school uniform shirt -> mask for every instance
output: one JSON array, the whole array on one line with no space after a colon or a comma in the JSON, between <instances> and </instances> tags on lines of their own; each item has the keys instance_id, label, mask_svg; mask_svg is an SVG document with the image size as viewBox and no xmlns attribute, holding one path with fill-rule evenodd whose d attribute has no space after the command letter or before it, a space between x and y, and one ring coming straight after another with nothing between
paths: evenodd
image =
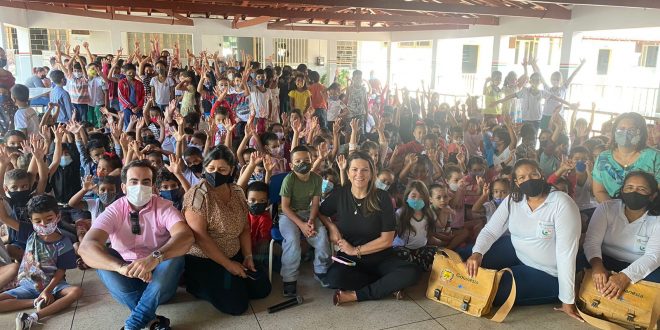
<instances>
[{"instance_id":1,"label":"school uniform shirt","mask_svg":"<svg viewBox=\"0 0 660 330\"><path fill-rule=\"evenodd\" d=\"M253 86L254 87L250 87L250 96L249 94L250 106L254 109L255 117L258 118L268 118L269 112L270 89L266 88L264 92L260 91L257 87Z\"/></svg>"},{"instance_id":2,"label":"school uniform shirt","mask_svg":"<svg viewBox=\"0 0 660 330\"><path fill-rule=\"evenodd\" d=\"M558 277L559 287L559 299L565 304L573 304L575 300L575 281L576 259L581 228L580 215L577 206L567 194L553 189L548 195L542 204L532 211L523 196L521 202L512 202L510 196L505 199L478 236L473 251L483 255L489 250L493 243L509 230L516 255L521 262L528 266L542 271L552 276Z\"/></svg>"},{"instance_id":3,"label":"school uniform shirt","mask_svg":"<svg viewBox=\"0 0 660 330\"><path fill-rule=\"evenodd\" d=\"M90 80L89 81L88 87L90 98L89 105L94 107L101 106L105 105L105 94L108 90L108 86L101 76L97 76Z\"/></svg>"},{"instance_id":4,"label":"school uniform shirt","mask_svg":"<svg viewBox=\"0 0 660 330\"><path fill-rule=\"evenodd\" d=\"M33 108L29 107L27 108L19 108L14 115L14 125L16 130L26 130L27 135L37 134L40 132L39 127L39 118L36 112Z\"/></svg>"},{"instance_id":5,"label":"school uniform shirt","mask_svg":"<svg viewBox=\"0 0 660 330\"><path fill-rule=\"evenodd\" d=\"M485 99L485 103L486 107L484 108L483 113L487 115L497 115L501 114L501 107L499 104L491 107L489 105L494 102L502 98L503 98L503 93L502 89L496 86L490 85L486 87L484 95Z\"/></svg>"},{"instance_id":6,"label":"school uniform shirt","mask_svg":"<svg viewBox=\"0 0 660 330\"><path fill-rule=\"evenodd\" d=\"M500 154L497 154L497 150L495 148L492 156L493 160L493 164L496 170L499 171L502 169L502 163L506 166L513 166L515 163L515 155L513 151L507 146Z\"/></svg>"},{"instance_id":7,"label":"school uniform shirt","mask_svg":"<svg viewBox=\"0 0 660 330\"><path fill-rule=\"evenodd\" d=\"M88 79L85 77L76 78L72 75L67 76L67 81L66 88L69 93L71 98L71 102L75 104L80 104L87 105L90 103L90 99L88 85Z\"/></svg>"},{"instance_id":8,"label":"school uniform shirt","mask_svg":"<svg viewBox=\"0 0 660 330\"><path fill-rule=\"evenodd\" d=\"M521 112L522 112L521 116L523 121L537 121L541 120L542 114L541 104L541 100L549 98L551 95L550 93L544 90L537 90L533 93L531 88L527 87L522 89L516 93L516 98L520 99Z\"/></svg>"},{"instance_id":9,"label":"school uniform shirt","mask_svg":"<svg viewBox=\"0 0 660 330\"><path fill-rule=\"evenodd\" d=\"M580 183L576 183L575 188L574 195L574 199L580 210L585 210L594 208L598 206L598 202L595 199L592 192L592 178L588 177L582 186L578 184Z\"/></svg>"},{"instance_id":10,"label":"school uniform shirt","mask_svg":"<svg viewBox=\"0 0 660 330\"><path fill-rule=\"evenodd\" d=\"M57 85L51 90L50 97L50 103L57 103L60 109L60 111L57 120L58 123L68 123L72 119L73 111L73 106L71 100L70 94L62 86Z\"/></svg>"},{"instance_id":11,"label":"school uniform shirt","mask_svg":"<svg viewBox=\"0 0 660 330\"><path fill-rule=\"evenodd\" d=\"M428 237L428 220L426 216L423 216L423 218L419 220L415 219L414 217L409 220L414 231L408 231L403 233L399 233L394 239L393 246L397 247L402 246L412 250L415 250L426 246ZM400 223L404 208L399 208L395 214L397 223Z\"/></svg>"},{"instance_id":12,"label":"school uniform shirt","mask_svg":"<svg viewBox=\"0 0 660 330\"><path fill-rule=\"evenodd\" d=\"M544 84L544 90L548 91L552 95L560 99L565 99L567 94L568 86L564 85L556 87L554 87ZM542 116L552 116L554 112L557 107L562 105L558 100L554 99L546 99L543 109Z\"/></svg>"},{"instance_id":13,"label":"school uniform shirt","mask_svg":"<svg viewBox=\"0 0 660 330\"><path fill-rule=\"evenodd\" d=\"M660 266L660 216L653 216L646 213L641 217L630 223L624 213L624 203L619 199L604 201L595 210L586 233L584 245L584 252L588 260L595 258L600 258L604 255L631 264L621 272L630 278L631 282L635 283L643 279Z\"/></svg>"},{"instance_id":14,"label":"school uniform shirt","mask_svg":"<svg viewBox=\"0 0 660 330\"><path fill-rule=\"evenodd\" d=\"M156 77L151 78L150 85L152 89L155 103L159 105L168 105L171 99L171 89L176 85L171 77L166 77L165 81L161 82L158 76L154 76Z\"/></svg>"}]
</instances>

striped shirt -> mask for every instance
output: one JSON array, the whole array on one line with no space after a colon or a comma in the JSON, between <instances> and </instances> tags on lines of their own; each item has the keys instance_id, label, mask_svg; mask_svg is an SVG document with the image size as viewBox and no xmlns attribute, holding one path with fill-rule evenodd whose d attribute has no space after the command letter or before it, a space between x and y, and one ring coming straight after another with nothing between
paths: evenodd
<instances>
[{"instance_id":1,"label":"striped shirt","mask_svg":"<svg viewBox=\"0 0 660 330\"><path fill-rule=\"evenodd\" d=\"M76 78L71 75L67 77L67 83L66 88L69 93L71 98L71 102L75 104L84 104L88 105L90 102L90 98L88 86L88 79L85 77Z\"/></svg>"}]
</instances>

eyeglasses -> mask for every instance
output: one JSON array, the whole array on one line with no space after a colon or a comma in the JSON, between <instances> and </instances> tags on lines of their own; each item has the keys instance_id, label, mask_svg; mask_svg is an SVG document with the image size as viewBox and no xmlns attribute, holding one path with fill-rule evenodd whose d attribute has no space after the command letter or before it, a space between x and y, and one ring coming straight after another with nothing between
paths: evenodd
<instances>
[{"instance_id":1,"label":"eyeglasses","mask_svg":"<svg viewBox=\"0 0 660 330\"><path fill-rule=\"evenodd\" d=\"M139 222L139 213L137 212L131 212L130 215L131 230L134 235L139 235L141 231L140 225Z\"/></svg>"}]
</instances>

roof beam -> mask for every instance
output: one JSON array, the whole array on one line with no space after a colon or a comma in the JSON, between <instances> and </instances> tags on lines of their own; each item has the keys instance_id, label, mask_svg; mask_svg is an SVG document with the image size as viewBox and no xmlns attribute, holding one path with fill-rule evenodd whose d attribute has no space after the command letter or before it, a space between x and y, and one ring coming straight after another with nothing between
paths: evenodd
<instances>
[{"instance_id":1,"label":"roof beam","mask_svg":"<svg viewBox=\"0 0 660 330\"><path fill-rule=\"evenodd\" d=\"M504 6L492 7L494 6L476 5L458 4L412 1L388 0L362 0L358 2L354 0L256 0L252 3L267 3L271 4L280 3L303 5L340 6L358 6L365 8L388 10L422 11L433 12L488 15L544 18L567 19L571 19L571 10L558 6L544 10L540 10L520 8L513 8ZM617 1L615 0L602 0L605 1ZM563 3L558 0L557 3Z\"/></svg>"},{"instance_id":2,"label":"roof beam","mask_svg":"<svg viewBox=\"0 0 660 330\"><path fill-rule=\"evenodd\" d=\"M194 24L193 20L189 18L174 12L173 10L166 10L156 9L156 11L167 14L168 15L178 20L183 23L188 23L184 25L194 26Z\"/></svg>"},{"instance_id":3,"label":"roof beam","mask_svg":"<svg viewBox=\"0 0 660 330\"><path fill-rule=\"evenodd\" d=\"M123 6L131 6L135 12L136 8L169 9L175 12L209 12L216 15L231 14L246 15L252 17L268 16L289 19L307 19L312 18L322 20L326 19L355 21L359 20L385 22L410 22L434 24L471 24L498 25L500 21L495 17L464 18L460 17L438 17L420 14L416 15L390 15L382 14L374 15L354 13L340 13L329 11L308 11L279 8L253 7L245 7L232 5L196 3L192 2L168 1L124 0L44 0L53 3L82 4L104 6L111 4L116 7ZM283 2L296 4L315 5L317 1L309 0L287 0ZM334 0L321 0L317 2L327 2L329 6L352 6L356 4L348 4L353 1L337 0L336 1L345 3L335 5L331 4ZM545 11L537 10L528 10L530 15L534 13L538 17L542 16ZM255 2L273 4L281 2L260 0ZM413 2L400 2L404 4L413 4ZM371 2L375 0L361 0L365 2ZM468 6L476 8L480 6Z\"/></svg>"},{"instance_id":4,"label":"roof beam","mask_svg":"<svg viewBox=\"0 0 660 330\"><path fill-rule=\"evenodd\" d=\"M150 23L161 24L194 26L193 20L181 21L174 17L170 18L160 18L144 16L138 16L121 14L117 14L112 10L108 12L95 11L48 5L38 3L20 2L14 1L0 0L0 7L7 7L62 14L86 17L114 20Z\"/></svg>"},{"instance_id":5,"label":"roof beam","mask_svg":"<svg viewBox=\"0 0 660 330\"><path fill-rule=\"evenodd\" d=\"M545 0L533 0L533 2L538 3L563 4L583 5L600 6L624 7L633 8L641 8L660 9L660 1L654 0L563 0L559 1ZM514 1L526 1L524 0L511 0Z\"/></svg>"},{"instance_id":6,"label":"roof beam","mask_svg":"<svg viewBox=\"0 0 660 330\"><path fill-rule=\"evenodd\" d=\"M235 29L239 29L253 26L269 22L272 18L271 16L260 16L258 17L244 21L239 21L232 24L232 28Z\"/></svg>"},{"instance_id":7,"label":"roof beam","mask_svg":"<svg viewBox=\"0 0 660 330\"><path fill-rule=\"evenodd\" d=\"M399 26L377 27L338 26L299 25L271 26L272 23L267 25L269 30L307 31L310 32L377 32L400 31L416 31L439 30L455 30L468 29L469 25L445 24L431 24L417 25Z\"/></svg>"}]
</instances>

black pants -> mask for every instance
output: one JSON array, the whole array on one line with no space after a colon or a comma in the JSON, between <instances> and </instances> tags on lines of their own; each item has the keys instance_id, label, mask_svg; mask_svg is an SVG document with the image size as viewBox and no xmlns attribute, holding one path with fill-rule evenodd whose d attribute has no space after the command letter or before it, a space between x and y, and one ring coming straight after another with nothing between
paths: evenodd
<instances>
[{"instance_id":1,"label":"black pants","mask_svg":"<svg viewBox=\"0 0 660 330\"><path fill-rule=\"evenodd\" d=\"M224 313L232 315L242 315L248 308L249 300L265 298L270 294L271 289L271 285L266 272L257 269L258 273L255 280L248 278L244 279L238 276L234 276L223 267L210 259L186 255L184 276L186 284L186 290L197 298L210 302L215 308ZM233 261L242 262L242 255L240 252L232 258Z\"/></svg>"},{"instance_id":2,"label":"black pants","mask_svg":"<svg viewBox=\"0 0 660 330\"><path fill-rule=\"evenodd\" d=\"M336 262L332 264L327 273L327 279L331 287L346 290L351 290L356 291L358 301L373 300L380 299L389 295L396 291L406 288L415 284L418 280L420 276L420 272L418 268L415 264L400 259L394 254L392 248L378 253L364 256L360 259L348 256L340 253L340 255L349 259L356 261L356 266L352 267Z\"/></svg>"}]
</instances>

